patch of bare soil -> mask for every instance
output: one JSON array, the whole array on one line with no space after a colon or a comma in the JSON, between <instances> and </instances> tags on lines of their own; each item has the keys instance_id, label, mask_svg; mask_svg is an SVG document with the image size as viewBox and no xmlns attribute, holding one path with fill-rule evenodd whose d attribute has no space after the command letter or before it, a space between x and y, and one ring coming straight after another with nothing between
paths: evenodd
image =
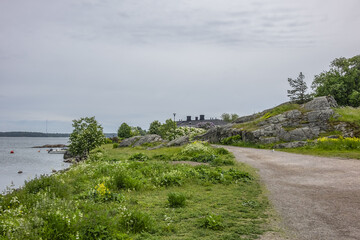
<instances>
[{"instance_id":1,"label":"patch of bare soil","mask_svg":"<svg viewBox=\"0 0 360 240\"><path fill-rule=\"evenodd\" d=\"M238 161L246 163L258 169L262 180L269 191L269 198L281 217L281 227L286 233L285 235L275 232L270 232L262 236L261 240L303 239L310 240L351 240L360 239L360 160L344 160L333 158L328 158L294 154L267 150L233 147L227 146L225 148L234 153Z\"/></svg>"}]
</instances>

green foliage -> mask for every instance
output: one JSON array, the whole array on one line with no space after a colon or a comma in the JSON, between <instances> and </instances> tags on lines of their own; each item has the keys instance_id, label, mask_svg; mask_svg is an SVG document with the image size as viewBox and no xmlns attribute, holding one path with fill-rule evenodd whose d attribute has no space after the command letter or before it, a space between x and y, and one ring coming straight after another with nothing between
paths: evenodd
<instances>
[{"instance_id":1,"label":"green foliage","mask_svg":"<svg viewBox=\"0 0 360 240\"><path fill-rule=\"evenodd\" d=\"M207 214L204 218L201 226L208 229L215 230L220 230L224 229L224 226L222 217L219 215L211 214Z\"/></svg>"},{"instance_id":2,"label":"green foliage","mask_svg":"<svg viewBox=\"0 0 360 240\"><path fill-rule=\"evenodd\" d=\"M120 226L125 229L129 232L134 233L151 232L153 229L153 219L147 214L137 210L130 210L126 209L126 210L122 212L122 214L120 222Z\"/></svg>"},{"instance_id":3,"label":"green foliage","mask_svg":"<svg viewBox=\"0 0 360 240\"><path fill-rule=\"evenodd\" d=\"M234 159L233 155L228 153L223 152L228 150L225 149L221 150L215 150L207 144L199 141L192 142L194 143L186 145L184 149L179 153L172 156L170 160L177 161L192 161L196 162L209 163L214 166L229 165L234 165Z\"/></svg>"},{"instance_id":4,"label":"green foliage","mask_svg":"<svg viewBox=\"0 0 360 240\"><path fill-rule=\"evenodd\" d=\"M128 124L124 123L122 123L119 128L118 131L118 137L123 139L126 138L130 138L132 135L131 130L132 130L131 128Z\"/></svg>"},{"instance_id":5,"label":"green foliage","mask_svg":"<svg viewBox=\"0 0 360 240\"><path fill-rule=\"evenodd\" d=\"M360 138L345 138L341 137L337 138L330 138L322 137L324 138L319 138L316 143L313 147L313 148L317 148L325 150L356 150L360 151Z\"/></svg>"},{"instance_id":6,"label":"green foliage","mask_svg":"<svg viewBox=\"0 0 360 240\"><path fill-rule=\"evenodd\" d=\"M261 120L265 120L271 117L284 113L288 111L294 110L298 110L302 112L304 111L303 108L301 108L299 104L289 103L285 103L287 104L282 104L274 108L267 112L262 116L261 115Z\"/></svg>"},{"instance_id":7,"label":"green foliage","mask_svg":"<svg viewBox=\"0 0 360 240\"><path fill-rule=\"evenodd\" d=\"M113 148L115 149L119 147L119 143L113 143Z\"/></svg>"},{"instance_id":8,"label":"green foliage","mask_svg":"<svg viewBox=\"0 0 360 240\"><path fill-rule=\"evenodd\" d=\"M113 143L112 139L108 138L106 138L105 141L106 144L109 144Z\"/></svg>"},{"instance_id":9,"label":"green foliage","mask_svg":"<svg viewBox=\"0 0 360 240\"><path fill-rule=\"evenodd\" d=\"M346 107L340 107L342 108L338 108L334 109L335 111L339 116L339 117L335 119L332 120L338 121L351 123L360 126L360 108Z\"/></svg>"},{"instance_id":10,"label":"green foliage","mask_svg":"<svg viewBox=\"0 0 360 240\"><path fill-rule=\"evenodd\" d=\"M129 160L136 161L145 161L149 160L149 158L146 154L142 153L135 153L137 154L132 154L134 155L130 156Z\"/></svg>"},{"instance_id":11,"label":"green foliage","mask_svg":"<svg viewBox=\"0 0 360 240\"><path fill-rule=\"evenodd\" d=\"M172 192L168 194L168 198L169 206L173 208L184 207L186 204L186 196L182 193L174 192Z\"/></svg>"},{"instance_id":12,"label":"green foliage","mask_svg":"<svg viewBox=\"0 0 360 240\"><path fill-rule=\"evenodd\" d=\"M227 113L223 113L221 116L222 120L226 122L230 122L234 121L238 118L240 117L236 114L235 113L231 114Z\"/></svg>"},{"instance_id":13,"label":"green foliage","mask_svg":"<svg viewBox=\"0 0 360 240\"><path fill-rule=\"evenodd\" d=\"M96 161L87 160L71 166L69 170L49 177L43 176L26 183L24 188L4 195L0 195L0 239L128 239L173 239L180 235L185 239L255 239L264 228L268 204L259 183L253 176L254 171L241 163L231 167L193 166L185 164L173 164L167 160L170 156L181 152L183 148L164 148L149 151L131 148L115 149L109 144L91 151L89 159L96 159ZM210 231L211 227L199 228L199 216L216 208L216 214L223 216L224 231ZM142 153L150 157L149 161L127 161L135 153ZM223 150L211 149L215 153L225 157L232 155ZM185 196L186 208L170 208L170 202L177 206L183 206ZM237 229L250 229L240 233Z\"/></svg>"},{"instance_id":14,"label":"green foliage","mask_svg":"<svg viewBox=\"0 0 360 240\"><path fill-rule=\"evenodd\" d=\"M338 104L344 106L351 106L356 107L360 106L360 55L358 55L348 59L343 57L337 58L331 62L329 71L325 71L315 76L312 86L315 92L315 96L326 96L330 95L334 97Z\"/></svg>"},{"instance_id":15,"label":"green foliage","mask_svg":"<svg viewBox=\"0 0 360 240\"><path fill-rule=\"evenodd\" d=\"M227 145L231 145L232 144L237 143L242 140L242 137L240 135L236 135L234 136L228 137L221 140L221 144Z\"/></svg>"},{"instance_id":16,"label":"green foliage","mask_svg":"<svg viewBox=\"0 0 360 240\"><path fill-rule=\"evenodd\" d=\"M300 104L304 103L309 100L311 98L309 94L306 94L307 86L305 81L304 80L305 76L304 76L301 71L297 79L288 78L288 80L289 84L292 89L291 90L287 90L288 96L291 100L292 101Z\"/></svg>"},{"instance_id":17,"label":"green foliage","mask_svg":"<svg viewBox=\"0 0 360 240\"><path fill-rule=\"evenodd\" d=\"M228 150L222 147L218 147L220 148L215 148L215 153L219 155L229 155L230 153Z\"/></svg>"},{"instance_id":18,"label":"green foliage","mask_svg":"<svg viewBox=\"0 0 360 240\"><path fill-rule=\"evenodd\" d=\"M175 122L171 119L167 119L166 122L159 127L160 136L164 139L171 141L171 140L175 139L175 131L177 127L176 122Z\"/></svg>"},{"instance_id":19,"label":"green foliage","mask_svg":"<svg viewBox=\"0 0 360 240\"><path fill-rule=\"evenodd\" d=\"M160 129L161 125L161 123L157 120L154 121L150 124L149 131L148 130L149 134L154 134L161 135Z\"/></svg>"},{"instance_id":20,"label":"green foliage","mask_svg":"<svg viewBox=\"0 0 360 240\"><path fill-rule=\"evenodd\" d=\"M74 129L69 138L70 143L69 148L70 152L77 156L88 156L89 152L93 149L102 145L105 141L105 137L103 133L103 128L97 122L94 117L85 117L78 120L73 120L73 125Z\"/></svg>"}]
</instances>

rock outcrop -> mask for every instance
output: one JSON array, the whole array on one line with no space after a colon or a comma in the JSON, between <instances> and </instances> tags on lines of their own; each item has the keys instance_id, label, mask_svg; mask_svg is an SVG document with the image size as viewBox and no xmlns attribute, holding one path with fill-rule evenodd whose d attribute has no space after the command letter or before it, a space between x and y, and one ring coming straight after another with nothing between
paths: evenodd
<instances>
[{"instance_id":1,"label":"rock outcrop","mask_svg":"<svg viewBox=\"0 0 360 240\"><path fill-rule=\"evenodd\" d=\"M177 138L171 141L166 144L167 147L176 146L181 146L186 144L189 143L189 136L184 136Z\"/></svg>"},{"instance_id":2,"label":"rock outcrop","mask_svg":"<svg viewBox=\"0 0 360 240\"><path fill-rule=\"evenodd\" d=\"M217 127L198 137L198 139L206 140L212 143L221 142L222 139L236 135L240 135L243 141L264 144L270 144L280 142L293 142L290 144L285 143L276 145L280 148L285 147L297 147L306 144L305 140L317 138L322 133L335 130L343 130L347 127L343 125L333 126L329 121L331 117L335 117L335 113L332 108L338 106L334 98L330 96L328 97L319 97L297 108L267 118L265 115L273 110L269 109L259 113L239 118L229 125ZM283 106L290 103L286 103L278 106L278 108Z\"/></svg>"},{"instance_id":3,"label":"rock outcrop","mask_svg":"<svg viewBox=\"0 0 360 240\"><path fill-rule=\"evenodd\" d=\"M163 142L163 140L159 135L153 134L148 134L150 135L140 136L136 136L122 140L122 141L119 145L119 147L128 147L132 146L133 147L140 146L144 144L149 143Z\"/></svg>"}]
</instances>

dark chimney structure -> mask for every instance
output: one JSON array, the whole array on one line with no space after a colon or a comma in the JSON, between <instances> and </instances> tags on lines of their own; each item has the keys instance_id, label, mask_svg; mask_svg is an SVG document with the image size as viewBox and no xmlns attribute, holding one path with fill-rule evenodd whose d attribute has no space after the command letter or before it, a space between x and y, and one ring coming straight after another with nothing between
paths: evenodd
<instances>
[{"instance_id":1,"label":"dark chimney structure","mask_svg":"<svg viewBox=\"0 0 360 240\"><path fill-rule=\"evenodd\" d=\"M205 115L200 115L200 121L206 120L205 119Z\"/></svg>"},{"instance_id":2,"label":"dark chimney structure","mask_svg":"<svg viewBox=\"0 0 360 240\"><path fill-rule=\"evenodd\" d=\"M185 121L191 121L191 116L187 116L187 120Z\"/></svg>"},{"instance_id":3,"label":"dark chimney structure","mask_svg":"<svg viewBox=\"0 0 360 240\"><path fill-rule=\"evenodd\" d=\"M198 117L195 117L195 120L198 121L199 120Z\"/></svg>"}]
</instances>

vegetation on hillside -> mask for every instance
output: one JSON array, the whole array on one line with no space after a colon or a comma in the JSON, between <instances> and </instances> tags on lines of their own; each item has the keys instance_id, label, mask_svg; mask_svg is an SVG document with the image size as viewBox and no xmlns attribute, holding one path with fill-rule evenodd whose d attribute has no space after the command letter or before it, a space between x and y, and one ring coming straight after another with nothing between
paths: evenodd
<instances>
[{"instance_id":1,"label":"vegetation on hillside","mask_svg":"<svg viewBox=\"0 0 360 240\"><path fill-rule=\"evenodd\" d=\"M329 71L325 71L315 76L312 87L315 92L315 96L325 96L329 95L333 96L339 105L346 106L351 106L356 107L360 106L360 55L358 55L348 59L343 57L337 58L331 62Z\"/></svg>"},{"instance_id":2,"label":"vegetation on hillside","mask_svg":"<svg viewBox=\"0 0 360 240\"><path fill-rule=\"evenodd\" d=\"M232 154L222 148L214 149L205 143L197 142L181 148L166 148L149 151L142 148L132 148L112 149L112 145L105 145L91 152L89 159L73 166L67 171L50 176L42 176L26 183L22 189L0 196L0 239L155 239L255 239L266 230L269 204L253 170L242 164L235 164ZM175 164L176 160L200 162L204 165Z\"/></svg>"},{"instance_id":3,"label":"vegetation on hillside","mask_svg":"<svg viewBox=\"0 0 360 240\"><path fill-rule=\"evenodd\" d=\"M286 103L278 106L267 111L265 111L258 115L258 116L255 120L243 123L237 124L236 124L232 127L236 128L241 129L249 131L253 131L259 128L258 123L259 123L269 118L286 112L292 110L298 110L302 112L306 112L305 111L299 104L293 103Z\"/></svg>"}]
</instances>

